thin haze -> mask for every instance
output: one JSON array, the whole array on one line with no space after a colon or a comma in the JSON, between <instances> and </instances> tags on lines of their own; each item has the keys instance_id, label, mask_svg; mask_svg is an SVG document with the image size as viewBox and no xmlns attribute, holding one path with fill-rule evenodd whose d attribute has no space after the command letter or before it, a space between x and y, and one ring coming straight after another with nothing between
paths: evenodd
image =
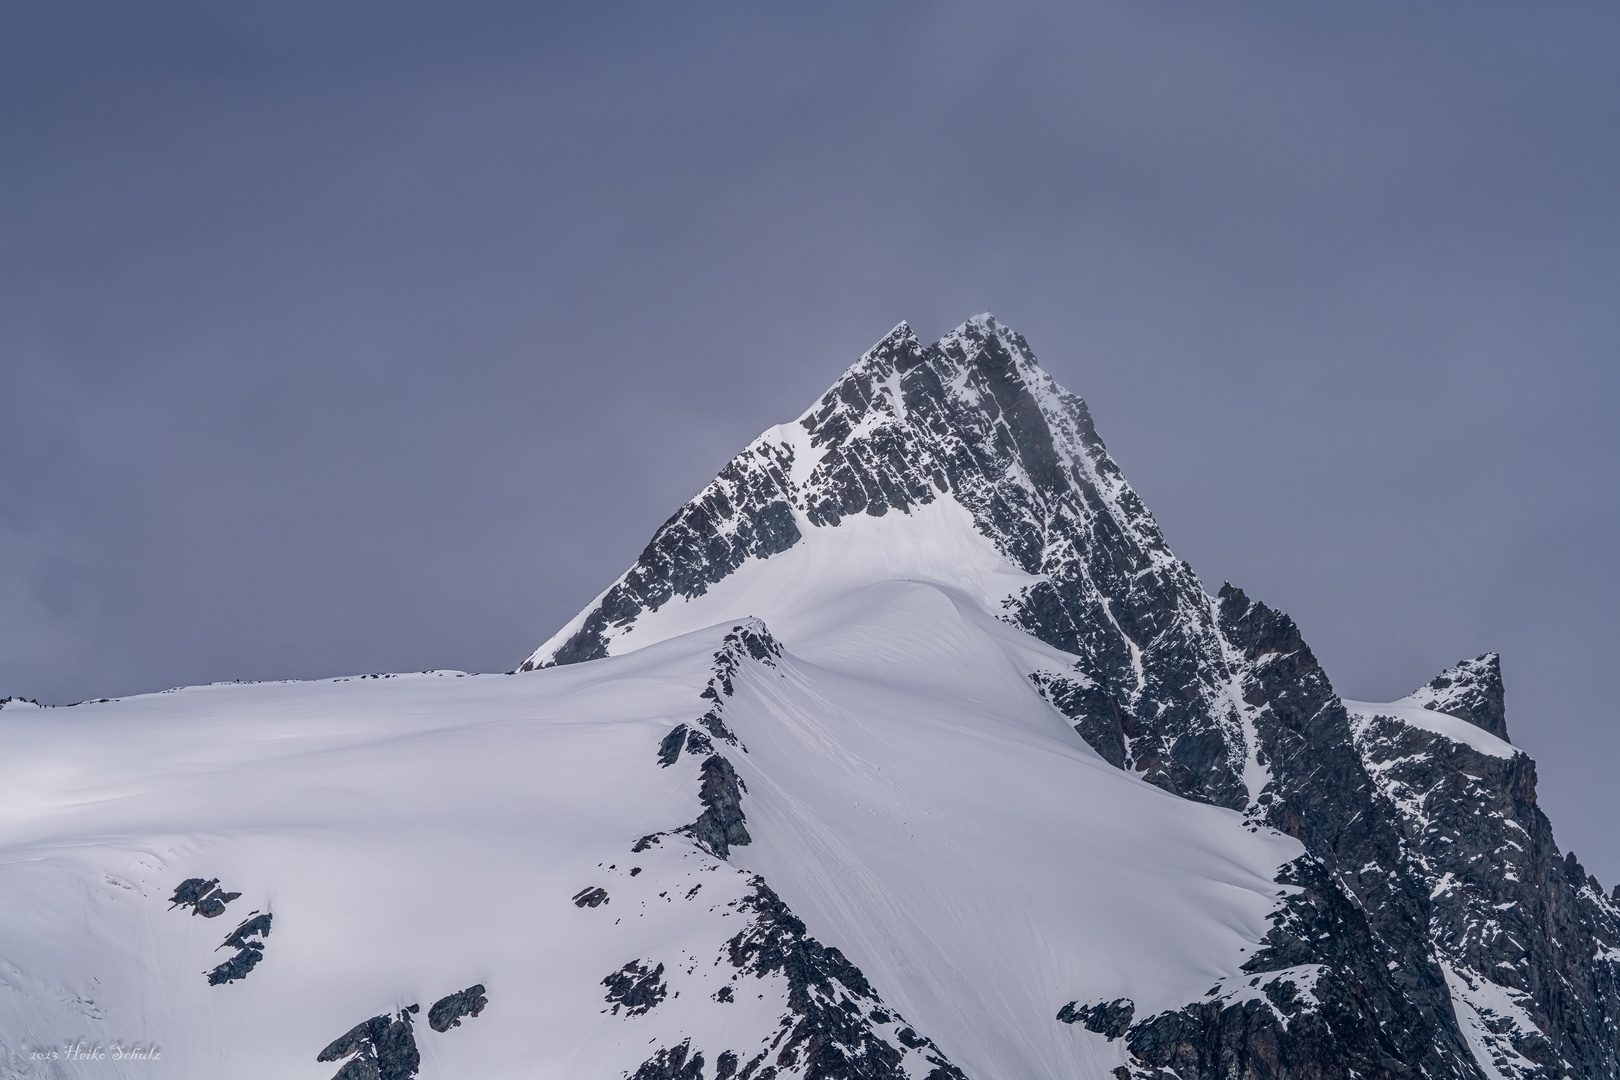
<instances>
[{"instance_id":1,"label":"thin haze","mask_svg":"<svg viewBox=\"0 0 1620 1080\"><path fill-rule=\"evenodd\" d=\"M1620 878L1620 706L1616 706L1620 296L1620 8L1597 4L738 5L106 4L16 1L0 15L0 692L64 703L199 682L446 667L508 669L630 563L655 527L755 433L800 412L860 351L902 318L930 337L985 309L1020 329L1061 382L1089 399L1103 435L1183 556L1215 587L1227 578L1294 615L1346 696L1387 701L1464 656L1503 652L1513 737L1535 756L1558 836L1610 885Z\"/></svg>"}]
</instances>

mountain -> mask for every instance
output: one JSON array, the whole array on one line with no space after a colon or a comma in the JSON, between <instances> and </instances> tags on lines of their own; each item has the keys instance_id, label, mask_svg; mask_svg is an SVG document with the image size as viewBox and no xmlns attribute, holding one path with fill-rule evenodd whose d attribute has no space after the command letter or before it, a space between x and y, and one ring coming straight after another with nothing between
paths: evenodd
<instances>
[{"instance_id":1,"label":"mountain","mask_svg":"<svg viewBox=\"0 0 1620 1080\"><path fill-rule=\"evenodd\" d=\"M12 700L0 708L0 1076L67 1076L87 1063L110 1076L449 1077L809 1078L1506 1078L1616 1075L1620 909L1554 840L1535 799L1534 763L1510 744L1498 658L1465 661L1394 704L1342 702L1291 619L1229 585L1212 597L1178 558L1107 452L1084 405L1042 371L1024 339L986 314L925 347L903 323L869 350L800 419L763 433L657 531L634 565L509 676L431 672L285 684L215 685L55 711Z\"/></svg>"},{"instance_id":2,"label":"mountain","mask_svg":"<svg viewBox=\"0 0 1620 1080\"><path fill-rule=\"evenodd\" d=\"M1499 657L1491 653L1449 669L1407 698L1386 705L1350 702L1356 745L1377 785L1394 809L1412 869L1430 895L1429 937L1452 992L1456 1017L1487 1076L1616 1076L1620 991L1613 962L1620 959L1615 900L1582 868L1573 853L1561 857L1548 820L1536 804L1535 762L1508 744Z\"/></svg>"}]
</instances>

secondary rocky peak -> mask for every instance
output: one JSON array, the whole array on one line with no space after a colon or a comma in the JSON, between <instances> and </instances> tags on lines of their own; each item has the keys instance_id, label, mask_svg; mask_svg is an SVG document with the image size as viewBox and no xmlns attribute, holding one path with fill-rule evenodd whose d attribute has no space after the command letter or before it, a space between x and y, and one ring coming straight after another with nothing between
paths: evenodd
<instances>
[{"instance_id":1,"label":"secondary rocky peak","mask_svg":"<svg viewBox=\"0 0 1620 1080\"><path fill-rule=\"evenodd\" d=\"M1498 653L1488 653L1471 660L1464 660L1441 673L1411 696L1428 709L1457 717L1473 724L1505 741L1509 741L1505 716L1504 691Z\"/></svg>"}]
</instances>

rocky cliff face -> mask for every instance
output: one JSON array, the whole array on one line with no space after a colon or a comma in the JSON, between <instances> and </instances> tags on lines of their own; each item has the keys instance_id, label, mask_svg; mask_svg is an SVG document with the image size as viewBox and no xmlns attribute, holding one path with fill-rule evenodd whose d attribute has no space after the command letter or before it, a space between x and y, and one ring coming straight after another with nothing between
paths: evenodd
<instances>
[{"instance_id":1,"label":"rocky cliff face","mask_svg":"<svg viewBox=\"0 0 1620 1080\"><path fill-rule=\"evenodd\" d=\"M1309 854L1285 868L1272 931L1245 967L1251 979L1114 1031L1129 1046L1132 1077L1350 1077L1613 1076L1617 1066L1615 908L1572 860L1561 860L1545 818L1535 806L1533 765L1522 753L1488 754L1401 719L1347 710L1291 619L1229 586L1212 598L1167 542L1099 439L1085 404L1042 372L1023 337L983 315L925 347L903 323L872 348L797 422L765 433L656 533L633 568L523 665L525 669L590 660L627 647L626 636L660 608L699 597L753 560L769 560L857 517L907 516L940 500L956 502L1026 583L1001 598L1001 617L1071 657L1066 669L1030 672L1036 688L1107 762L1173 794L1237 811L1300 840ZM1507 739L1497 658L1486 656L1443 673L1410 700L1413 707L1467 723L1495 742ZM1126 1005L1071 1003L1055 1023L1074 1020Z\"/></svg>"},{"instance_id":2,"label":"rocky cliff face","mask_svg":"<svg viewBox=\"0 0 1620 1080\"><path fill-rule=\"evenodd\" d=\"M1620 912L1572 854L1560 855L1548 819L1537 805L1534 761L1508 744L1499 660L1494 654L1459 663L1401 702L1383 706L1357 704L1353 720L1356 747L1392 806L1415 874L1431 897L1427 935L1452 987L1459 1022L1488 1071L1504 1077L1614 1076L1620 1068L1620 991L1615 978ZM1478 728L1436 731L1428 712L1457 717Z\"/></svg>"}]
</instances>

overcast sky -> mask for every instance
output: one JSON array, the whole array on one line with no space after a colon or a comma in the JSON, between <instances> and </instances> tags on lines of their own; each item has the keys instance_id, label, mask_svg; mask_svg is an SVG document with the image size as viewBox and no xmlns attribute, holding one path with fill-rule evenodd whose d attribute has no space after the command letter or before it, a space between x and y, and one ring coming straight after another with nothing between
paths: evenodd
<instances>
[{"instance_id":1,"label":"overcast sky","mask_svg":"<svg viewBox=\"0 0 1620 1080\"><path fill-rule=\"evenodd\" d=\"M60 703L202 682L430 668L509 669L632 562L655 527L761 429L796 415L869 344L904 318L928 341L984 309L1023 332L1058 380L1089 400L1103 436L1171 540L1213 588L1227 578L1295 616L1343 695L1387 701L1460 658L1502 651L1514 740L1535 755L1556 835L1610 886L1620 879L1620 570L1620 7L1610 4L764 4L75 3L10 0L0 23L0 691Z\"/></svg>"}]
</instances>

